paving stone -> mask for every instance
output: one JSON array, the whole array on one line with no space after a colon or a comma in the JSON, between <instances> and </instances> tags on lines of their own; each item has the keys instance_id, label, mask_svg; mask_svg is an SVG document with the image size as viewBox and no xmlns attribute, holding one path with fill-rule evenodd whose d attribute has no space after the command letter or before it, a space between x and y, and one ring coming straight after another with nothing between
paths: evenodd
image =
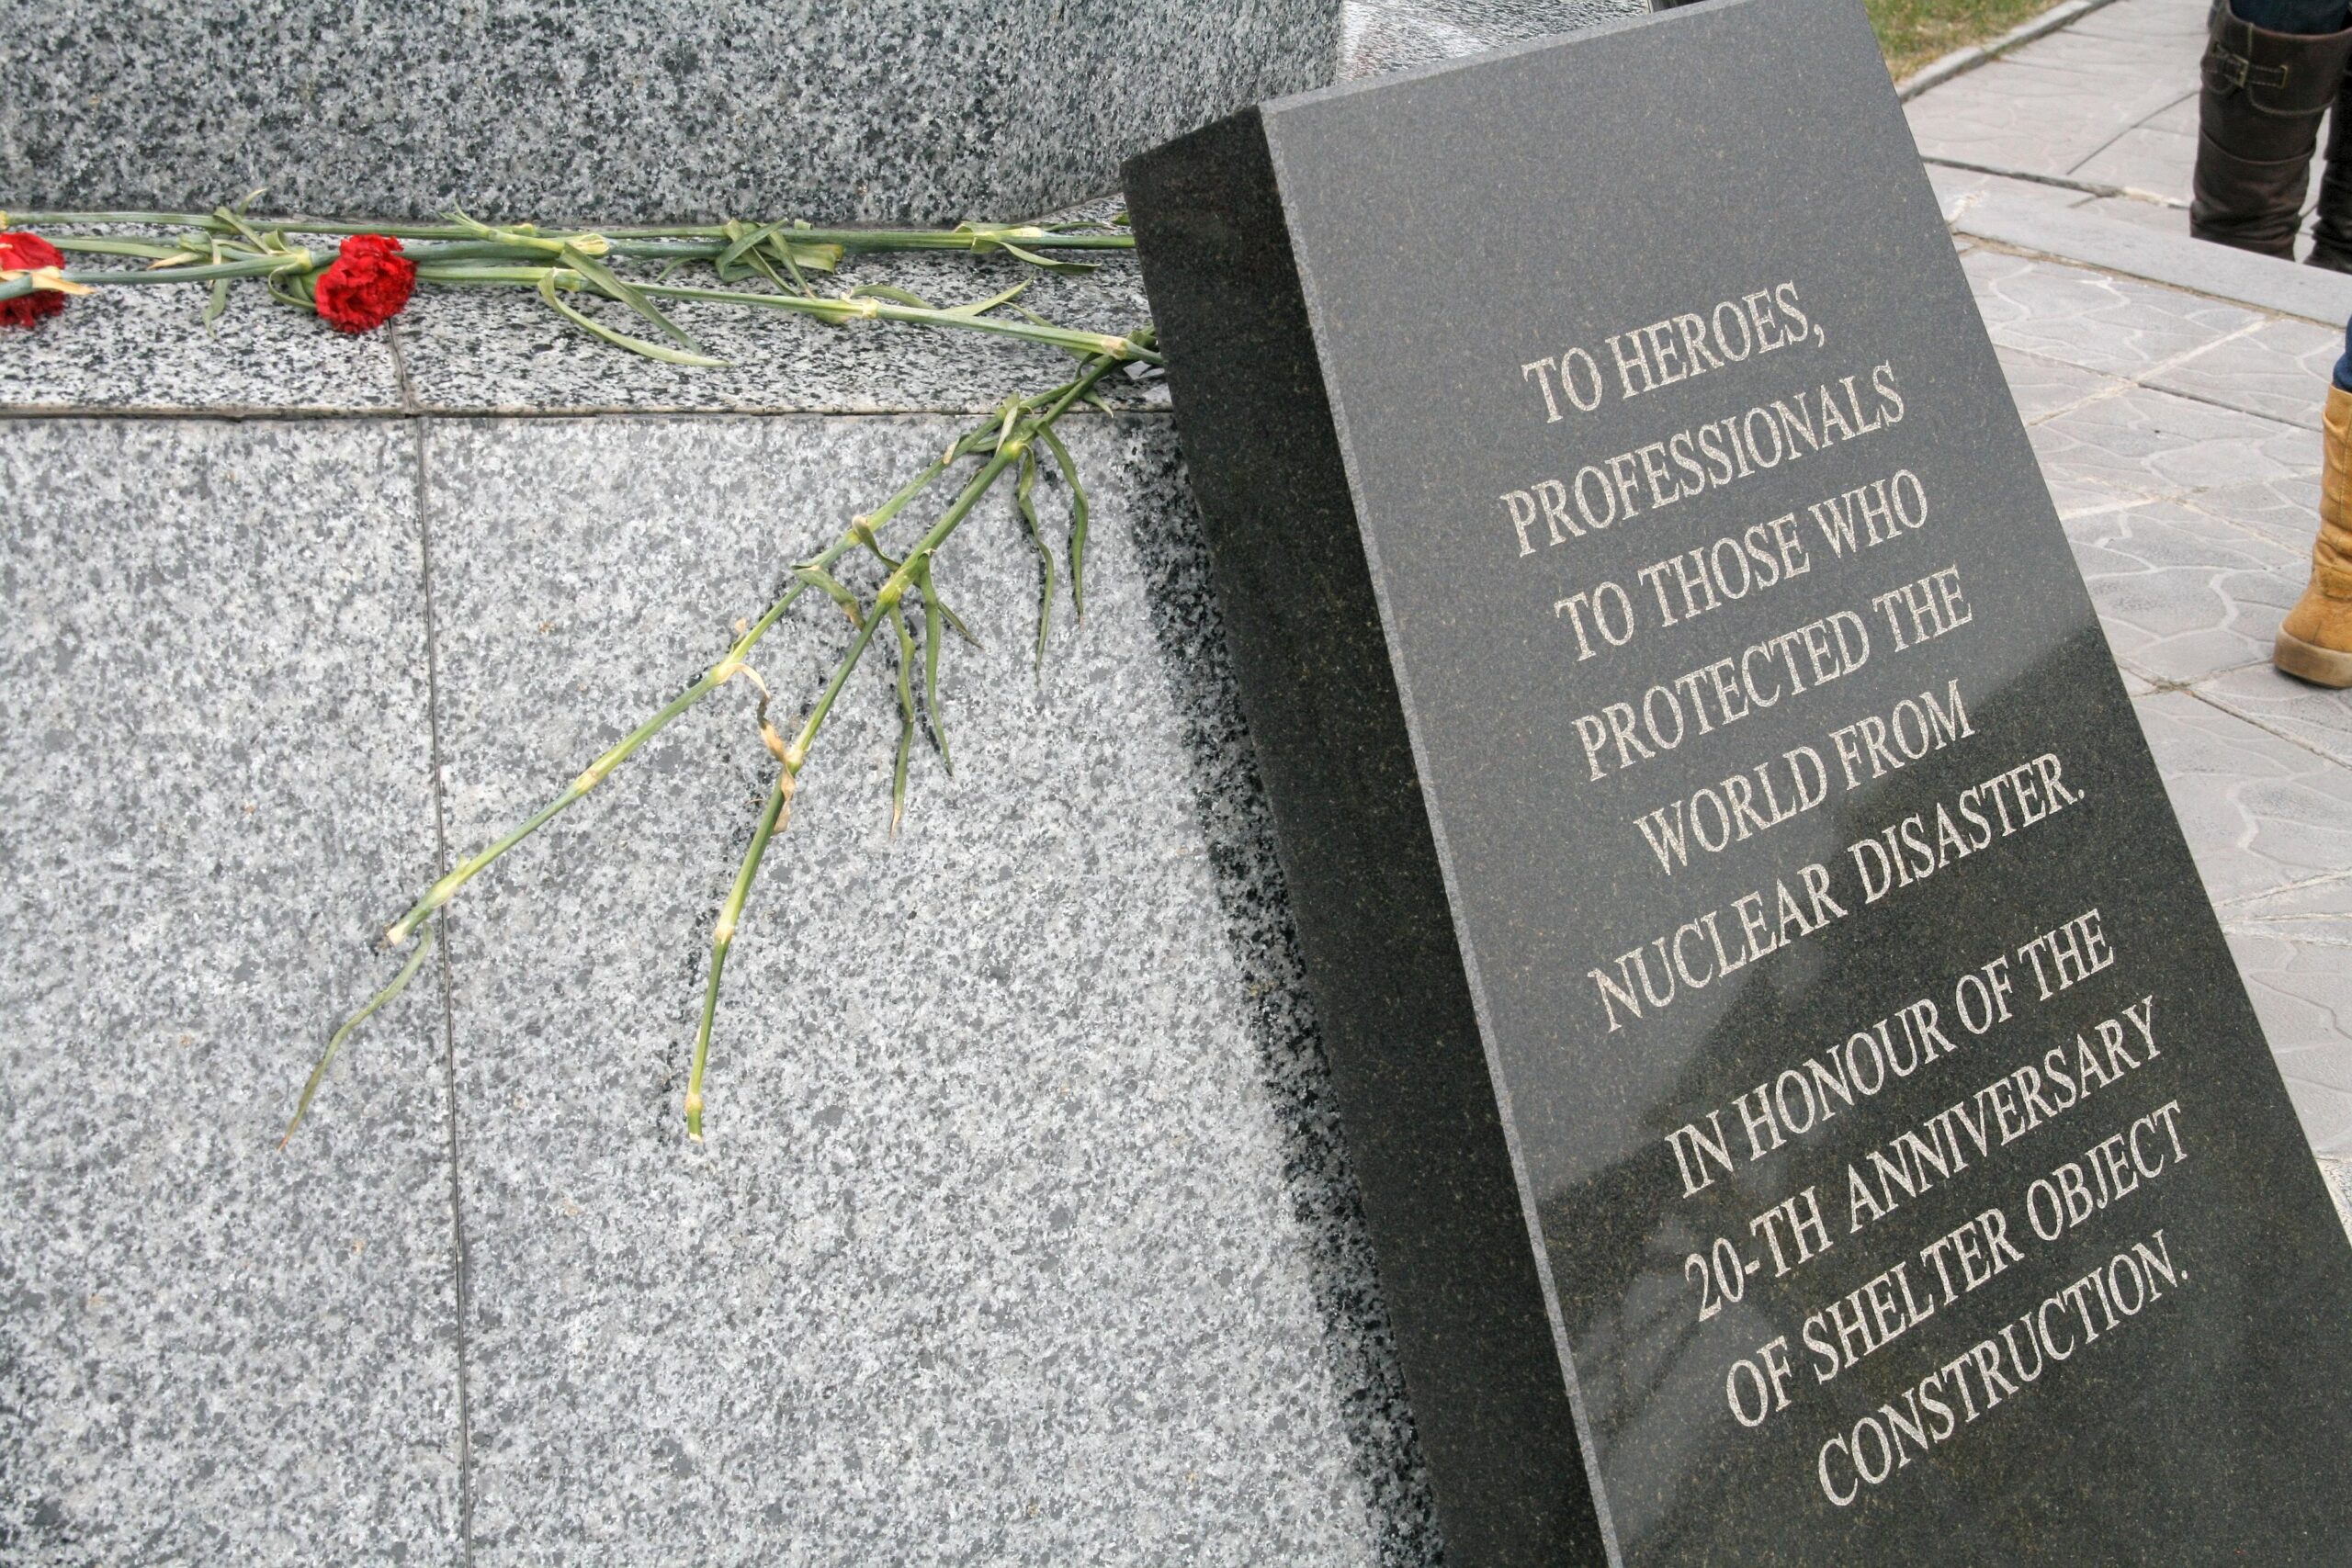
<instances>
[{"instance_id":1,"label":"paving stone","mask_svg":"<svg viewBox=\"0 0 2352 1568\"><path fill-rule=\"evenodd\" d=\"M708 936L772 765L734 689L662 739L455 908L456 1030L469 1235L476 1564L684 1562L1422 1563L1436 1548L1288 929L1277 869L1167 423L1084 416L1069 432L1096 502L1082 628L1061 602L1043 680L1031 673L1038 566L1007 503L990 502L942 558L941 583L987 649L952 648L943 679L956 776L921 748L901 837L885 824L897 721L888 649L850 684L737 939L711 1061L709 1142L687 1145L678 1117ZM929 418L453 422L434 429L429 468L458 515L434 540L451 835L472 844L505 825L690 677L807 552L947 441L953 424ZM755 660L787 714L813 692L849 629L821 601L796 614Z\"/></svg>"},{"instance_id":2,"label":"paving stone","mask_svg":"<svg viewBox=\"0 0 2352 1568\"><path fill-rule=\"evenodd\" d=\"M2317 470L2317 443L2310 432L2253 415L2136 386L2119 396L2101 399L2052 416L2031 428L2030 435L2046 474L2106 491L2118 499L2134 501L2182 495L2194 490L2269 481Z\"/></svg>"},{"instance_id":3,"label":"paving stone","mask_svg":"<svg viewBox=\"0 0 2352 1568\"><path fill-rule=\"evenodd\" d=\"M2345 1221L2348 1232L2352 1232L2352 1161L2324 1156L2319 1163L2324 1176L2329 1184Z\"/></svg>"},{"instance_id":4,"label":"paving stone","mask_svg":"<svg viewBox=\"0 0 2352 1568\"><path fill-rule=\"evenodd\" d=\"M2348 767L2352 767L2352 693L2318 687L2288 677L2266 663L2223 675L2199 684L2199 694L2268 730L2290 739Z\"/></svg>"},{"instance_id":5,"label":"paving stone","mask_svg":"<svg viewBox=\"0 0 2352 1568\"><path fill-rule=\"evenodd\" d=\"M2267 322L2249 333L2230 337L2205 351L2148 376L2147 384L2316 431L2335 366L2345 349L2344 333L2283 318Z\"/></svg>"},{"instance_id":6,"label":"paving stone","mask_svg":"<svg viewBox=\"0 0 2352 1568\"><path fill-rule=\"evenodd\" d=\"M2114 186L2183 201L2189 199L2196 141L2195 130L2186 132L2143 124L2127 130L2067 172L2074 177L2086 182Z\"/></svg>"},{"instance_id":7,"label":"paving stone","mask_svg":"<svg viewBox=\"0 0 2352 1568\"><path fill-rule=\"evenodd\" d=\"M1962 261L1996 344L2025 349L2087 368L2120 376L2138 376L2176 356L2212 344L2229 333L2259 326L2264 317L2235 305L2075 266L1984 251Z\"/></svg>"},{"instance_id":8,"label":"paving stone","mask_svg":"<svg viewBox=\"0 0 2352 1568\"><path fill-rule=\"evenodd\" d=\"M2177 91L2167 85L2160 92L2139 81L2119 80L2111 92L2109 81L2088 77L2076 64L2075 49L2044 62L2042 41L1988 63L1909 101L1905 111L1922 155L2041 174L2064 175L2170 102Z\"/></svg>"},{"instance_id":9,"label":"paving stone","mask_svg":"<svg viewBox=\"0 0 2352 1568\"><path fill-rule=\"evenodd\" d=\"M2229 529L2213 518L2176 502L2158 502L2069 519L2064 524L2119 662L2159 682L2192 681L2267 657L2278 621L2301 588L2290 556L2265 540Z\"/></svg>"},{"instance_id":10,"label":"paving stone","mask_svg":"<svg viewBox=\"0 0 2352 1568\"><path fill-rule=\"evenodd\" d=\"M1925 166L1946 223L1951 223L1983 200L1997 194L2037 199L2069 199L2069 194L2041 184L1985 172L1931 164Z\"/></svg>"},{"instance_id":11,"label":"paving stone","mask_svg":"<svg viewBox=\"0 0 2352 1568\"><path fill-rule=\"evenodd\" d=\"M2134 702L2205 882L2313 1145L2323 1153L2352 1156L2352 771L2184 692L2165 692Z\"/></svg>"},{"instance_id":12,"label":"paving stone","mask_svg":"<svg viewBox=\"0 0 2352 1568\"><path fill-rule=\"evenodd\" d=\"M2299 942L2233 924L2226 936L2315 1152L2352 1159L2352 932L2346 928Z\"/></svg>"},{"instance_id":13,"label":"paving stone","mask_svg":"<svg viewBox=\"0 0 2352 1568\"><path fill-rule=\"evenodd\" d=\"M2198 91L2195 48L2188 50L2188 69L2183 70L2183 39L2164 31L2092 33L2069 27L2049 33L2018 48L2003 58L2041 70L2062 73L2075 77L2083 91L2104 99L2119 112L2130 111L2130 123L2137 125Z\"/></svg>"},{"instance_id":14,"label":"paving stone","mask_svg":"<svg viewBox=\"0 0 2352 1568\"><path fill-rule=\"evenodd\" d=\"M2208 0L2121 0L2094 10L2068 27L2067 30L2086 38L2114 40L2143 40L2162 38L2189 44L2192 62L2206 38L2209 9Z\"/></svg>"},{"instance_id":15,"label":"paving stone","mask_svg":"<svg viewBox=\"0 0 2352 1568\"><path fill-rule=\"evenodd\" d=\"M2094 397L2118 395L2129 389L2132 383L2021 350L1996 346L1996 354L2023 420L2030 425Z\"/></svg>"},{"instance_id":16,"label":"paving stone","mask_svg":"<svg viewBox=\"0 0 2352 1568\"><path fill-rule=\"evenodd\" d=\"M2186 208L2168 206L2127 196L2094 197L2076 204L2077 211L2143 227L2154 232L2185 238L2188 235L2188 215Z\"/></svg>"},{"instance_id":17,"label":"paving stone","mask_svg":"<svg viewBox=\"0 0 2352 1568\"><path fill-rule=\"evenodd\" d=\"M2235 525L2260 533L2293 551L2299 559L2308 561L2316 533L2320 475L2316 464L2302 471L2262 479L2219 485L2187 493L2185 502Z\"/></svg>"},{"instance_id":18,"label":"paving stone","mask_svg":"<svg viewBox=\"0 0 2352 1568\"><path fill-rule=\"evenodd\" d=\"M2352 908L2352 880L2344 874L2352 863L2352 772L2184 692L2159 692L2134 704L2208 889L2227 925L2246 913L2312 915ZM2315 889L2326 892L2278 903L2282 891Z\"/></svg>"},{"instance_id":19,"label":"paving stone","mask_svg":"<svg viewBox=\"0 0 2352 1568\"><path fill-rule=\"evenodd\" d=\"M2336 328L2352 310L2352 276L2273 258L2196 241L2185 232L2106 216L2087 206L2043 197L2026 199L1998 191L1953 220L1953 226L1986 243L2015 252L2065 258L2077 269L2147 281L2137 287L2162 287L2189 299L2229 299L2265 311Z\"/></svg>"},{"instance_id":20,"label":"paving stone","mask_svg":"<svg viewBox=\"0 0 2352 1568\"><path fill-rule=\"evenodd\" d=\"M2193 139L2199 133L2201 120L2200 94L2191 91L2169 107L2142 122L2144 129L2172 131ZM2201 57L2206 35L2202 8L2193 37L2188 39L2181 56L2190 62L2189 69L2194 73Z\"/></svg>"},{"instance_id":21,"label":"paving stone","mask_svg":"<svg viewBox=\"0 0 2352 1568\"><path fill-rule=\"evenodd\" d=\"M427 879L435 868L421 549L412 433L395 423L11 421L0 434L0 1104L8 1172L0 1267L0 1562L41 1564L456 1561L461 1427L445 1048L438 983L419 984L386 1008L329 1080L315 1120L283 1154L275 1145L327 1031L385 972L372 951L381 889Z\"/></svg>"}]
</instances>

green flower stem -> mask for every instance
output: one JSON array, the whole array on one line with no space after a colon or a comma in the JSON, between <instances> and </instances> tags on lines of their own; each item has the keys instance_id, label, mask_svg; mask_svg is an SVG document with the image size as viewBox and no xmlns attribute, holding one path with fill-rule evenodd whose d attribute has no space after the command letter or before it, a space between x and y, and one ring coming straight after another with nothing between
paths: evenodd
<instances>
[{"instance_id":1,"label":"green flower stem","mask_svg":"<svg viewBox=\"0 0 2352 1568\"><path fill-rule=\"evenodd\" d=\"M874 298L829 298L641 283L631 286L646 296L778 310L812 316L837 325L876 320L1004 336L1079 354L1159 364L1162 356L1129 338L949 310L927 309ZM129 286L277 276L291 273L315 276L328 263L300 248L232 262L129 271L69 269L62 274L67 281L90 286ZM418 280L447 286L538 287L544 278L566 291L590 290L610 298L609 290L591 286L575 269L540 265L506 265L484 261L432 259L419 263ZM28 276L0 282L0 300L35 292L36 283ZM474 254L501 247L473 243L445 248Z\"/></svg>"},{"instance_id":2,"label":"green flower stem","mask_svg":"<svg viewBox=\"0 0 2352 1568\"><path fill-rule=\"evenodd\" d=\"M781 770L714 933L714 951L690 1077L686 1110L690 1134L700 1138L701 1094L721 974L759 865L775 833L788 823L788 806L807 755L876 630L911 585L921 583L927 595L930 557L968 515L978 502L1037 438L1090 393L1122 361L1106 354L1094 356L1077 378L1044 392L1007 400L1002 412L959 437L871 513L854 517L839 538L806 565L821 575L853 548L871 547L878 532L964 457L994 447L989 462L883 581L870 612L859 617L859 633L792 741L780 747ZM718 663L597 759L552 799L440 878L385 932L386 946L397 949L474 878L594 788L649 739L746 668L745 659L808 589L808 581L799 578L742 633ZM412 979L430 945L421 942L395 979L336 1030L303 1092L287 1136L298 1126L333 1059L351 1032ZM1121 340L1147 352L1155 346L1155 333L1147 328Z\"/></svg>"},{"instance_id":3,"label":"green flower stem","mask_svg":"<svg viewBox=\"0 0 2352 1568\"><path fill-rule=\"evenodd\" d=\"M1130 338L947 310L921 308L874 298L815 297L638 282L633 287L644 296L776 310L817 318L836 325L876 320L1004 336L1079 354L1160 365L1160 355ZM544 278L566 292L586 291L612 297L571 268L509 265L469 261L420 263L419 281L451 286L538 287Z\"/></svg>"},{"instance_id":4,"label":"green flower stem","mask_svg":"<svg viewBox=\"0 0 2352 1568\"><path fill-rule=\"evenodd\" d=\"M721 977L738 922L766 848L780 823L788 818L788 804L795 788L795 775L789 768L782 768L772 789L714 932L711 958L686 1096L684 1104L688 1135L695 1143L702 1141L703 1083Z\"/></svg>"},{"instance_id":5,"label":"green flower stem","mask_svg":"<svg viewBox=\"0 0 2352 1568\"><path fill-rule=\"evenodd\" d=\"M808 583L796 581L738 639L726 655L677 696L594 761L557 796L435 883L385 933L387 947L401 946L431 913L447 903L467 883L580 799L646 742L739 671L764 636L808 590ZM809 564L827 570L860 544L859 531L877 532L941 477L967 445L961 438L874 511L857 519ZM1055 421L1114 363L1106 359L1097 368L1073 381L1019 401L1022 409L1051 404ZM958 523L978 498L976 493L961 499L949 514ZM976 435L997 428L994 418L970 434Z\"/></svg>"},{"instance_id":6,"label":"green flower stem","mask_svg":"<svg viewBox=\"0 0 2352 1568\"><path fill-rule=\"evenodd\" d=\"M283 1150L302 1120L345 1041L364 1021L388 1001L398 996L413 978L433 944L423 942L392 980L335 1031L305 1084L279 1146Z\"/></svg>"},{"instance_id":7,"label":"green flower stem","mask_svg":"<svg viewBox=\"0 0 2352 1568\"><path fill-rule=\"evenodd\" d=\"M1121 361L1107 355L1096 357L1077 380L1053 391L1045 411L1007 429L989 461L884 581L860 622L856 637L836 666L821 695L780 758L779 771L713 932L711 955L684 1107L689 1139L702 1141L703 1089L724 968L754 880L773 836L788 822L789 806L809 751L846 683L874 637L937 548L955 532L1003 474L1022 460L1032 441L1050 432L1052 425ZM886 518L912 495L903 489L881 514ZM869 534L876 518L859 519ZM1030 399L1013 403L1015 410L1033 406ZM959 440L947 456L957 454L965 444ZM1148 331L1135 335L1148 341Z\"/></svg>"},{"instance_id":8,"label":"green flower stem","mask_svg":"<svg viewBox=\"0 0 2352 1568\"><path fill-rule=\"evenodd\" d=\"M874 298L831 299L643 283L639 291L650 296L762 307L813 315L840 325L865 319L975 331L1006 336L1091 355L1104 355L1116 362L1134 360L1157 365L1164 363L1160 355L1129 338L944 310L927 309Z\"/></svg>"},{"instance_id":9,"label":"green flower stem","mask_svg":"<svg viewBox=\"0 0 2352 1568\"><path fill-rule=\"evenodd\" d=\"M742 669L751 652L807 590L807 583L797 581L739 637L727 654L684 691L591 763L561 793L482 850L466 858L431 886L385 933L386 946L395 949L406 942L426 918L447 902L469 882L591 791L641 746ZM944 458L936 459L865 521L871 528L893 516L946 470ZM858 544L854 525L814 560L820 569L829 569Z\"/></svg>"},{"instance_id":10,"label":"green flower stem","mask_svg":"<svg viewBox=\"0 0 2352 1568\"><path fill-rule=\"evenodd\" d=\"M133 271L65 269L62 273L65 281L95 287L178 283L227 279L268 277L292 272L313 273L325 265L306 250L296 250L232 262ZM21 276L0 283L0 300L36 291L30 277Z\"/></svg>"}]
</instances>

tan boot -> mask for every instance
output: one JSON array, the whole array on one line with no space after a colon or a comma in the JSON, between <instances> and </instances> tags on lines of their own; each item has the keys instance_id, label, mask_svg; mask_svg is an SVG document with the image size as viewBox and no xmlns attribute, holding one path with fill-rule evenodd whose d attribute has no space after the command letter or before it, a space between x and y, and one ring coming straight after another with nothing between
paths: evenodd
<instances>
[{"instance_id":1,"label":"tan boot","mask_svg":"<svg viewBox=\"0 0 2352 1568\"><path fill-rule=\"evenodd\" d=\"M2274 663L2282 671L2317 684L2335 688L2352 687L2352 393L2331 385L2324 412L2322 493L2319 503L2319 531L2310 583L2281 626L2274 649Z\"/></svg>"}]
</instances>

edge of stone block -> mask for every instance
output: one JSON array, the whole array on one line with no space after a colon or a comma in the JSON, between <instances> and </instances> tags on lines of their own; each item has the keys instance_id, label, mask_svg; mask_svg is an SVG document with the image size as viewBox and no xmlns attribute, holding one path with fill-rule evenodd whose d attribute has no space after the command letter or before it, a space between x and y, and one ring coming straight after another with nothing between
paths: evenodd
<instances>
[{"instance_id":1,"label":"edge of stone block","mask_svg":"<svg viewBox=\"0 0 2352 1568\"><path fill-rule=\"evenodd\" d=\"M1975 239L2334 327L2352 315L2352 276L2151 229L2085 211L2054 198L2045 201L2002 192L1968 204L1950 220L1952 230Z\"/></svg>"}]
</instances>

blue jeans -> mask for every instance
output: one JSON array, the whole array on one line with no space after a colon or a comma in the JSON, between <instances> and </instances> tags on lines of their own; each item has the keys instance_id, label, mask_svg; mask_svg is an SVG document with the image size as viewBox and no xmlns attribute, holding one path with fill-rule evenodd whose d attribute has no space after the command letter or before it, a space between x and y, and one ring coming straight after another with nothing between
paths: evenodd
<instances>
[{"instance_id":1,"label":"blue jeans","mask_svg":"<svg viewBox=\"0 0 2352 1568\"><path fill-rule=\"evenodd\" d=\"M2272 32L2293 34L2324 34L2343 30L2352 17L2352 0L2230 0L2231 10L2239 19Z\"/></svg>"}]
</instances>

